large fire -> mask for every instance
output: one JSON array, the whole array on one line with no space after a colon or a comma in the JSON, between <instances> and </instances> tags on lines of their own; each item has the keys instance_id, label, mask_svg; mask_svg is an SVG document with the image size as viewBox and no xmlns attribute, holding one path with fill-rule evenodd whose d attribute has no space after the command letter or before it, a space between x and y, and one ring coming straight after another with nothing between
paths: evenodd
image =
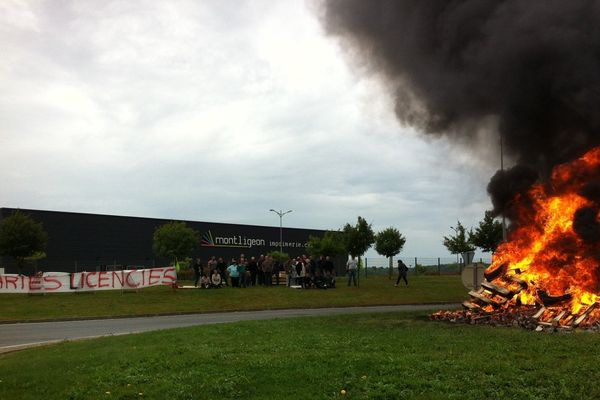
<instances>
[{"instance_id":1,"label":"large fire","mask_svg":"<svg viewBox=\"0 0 600 400\"><path fill-rule=\"evenodd\" d=\"M535 185L526 193L517 195L513 203L519 225L509 234L509 240L498 247L491 266L485 272L486 279L479 291L470 292L472 300L464 303L467 313L492 317L494 313L519 312L529 309L529 315L541 324L551 324L556 327L586 326L600 321L600 307L595 308L600 292L600 230L597 188L600 180L600 147L590 151L575 161L555 167L548 183Z\"/></svg>"}]
</instances>

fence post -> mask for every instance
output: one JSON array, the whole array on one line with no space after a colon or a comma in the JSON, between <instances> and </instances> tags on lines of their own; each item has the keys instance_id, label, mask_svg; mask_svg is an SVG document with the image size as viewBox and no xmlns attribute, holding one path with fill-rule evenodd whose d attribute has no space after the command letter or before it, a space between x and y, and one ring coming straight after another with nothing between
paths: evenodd
<instances>
[{"instance_id":1,"label":"fence post","mask_svg":"<svg viewBox=\"0 0 600 400\"><path fill-rule=\"evenodd\" d=\"M441 270L440 257L437 258L438 264L438 275L441 275Z\"/></svg>"},{"instance_id":2,"label":"fence post","mask_svg":"<svg viewBox=\"0 0 600 400\"><path fill-rule=\"evenodd\" d=\"M365 278L367 278L367 274L368 264L367 258L365 256Z\"/></svg>"},{"instance_id":3,"label":"fence post","mask_svg":"<svg viewBox=\"0 0 600 400\"><path fill-rule=\"evenodd\" d=\"M418 275L417 262L417 257L414 258L415 264L414 262L415 268L415 275Z\"/></svg>"},{"instance_id":4,"label":"fence post","mask_svg":"<svg viewBox=\"0 0 600 400\"><path fill-rule=\"evenodd\" d=\"M359 256L358 263L358 267L357 265L358 270L356 272L356 278L357 287L360 288L360 271L361 263L361 259Z\"/></svg>"}]
</instances>

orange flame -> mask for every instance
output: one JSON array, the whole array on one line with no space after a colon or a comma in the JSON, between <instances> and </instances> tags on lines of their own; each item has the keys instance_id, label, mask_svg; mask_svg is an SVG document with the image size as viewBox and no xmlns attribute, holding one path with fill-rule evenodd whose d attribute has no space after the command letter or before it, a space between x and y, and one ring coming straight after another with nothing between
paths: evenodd
<instances>
[{"instance_id":1,"label":"orange flame","mask_svg":"<svg viewBox=\"0 0 600 400\"><path fill-rule=\"evenodd\" d=\"M595 203L580 194L587 183L600 180L600 146L590 151L580 158L572 162L560 165L553 170L550 183L535 185L528 193L519 195L514 200L520 225L510 235L509 240L499 246L494 256L494 261L487 271L492 271L506 263L508 267L508 274L515 274L528 283L528 288L515 297L512 302L519 301L523 304L536 304L539 289L552 296L572 295L571 312L576 314L583 306L595 303L600 293L600 243L586 243L573 229L574 214L582 207L596 207ZM597 212L596 221L599 217Z\"/></svg>"}]
</instances>

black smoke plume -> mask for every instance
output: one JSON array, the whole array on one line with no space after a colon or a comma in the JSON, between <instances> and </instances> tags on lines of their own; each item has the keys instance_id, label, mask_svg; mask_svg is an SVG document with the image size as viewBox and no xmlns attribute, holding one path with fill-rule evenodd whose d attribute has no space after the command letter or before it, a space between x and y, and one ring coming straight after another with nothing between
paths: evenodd
<instances>
[{"instance_id":1,"label":"black smoke plume","mask_svg":"<svg viewBox=\"0 0 600 400\"><path fill-rule=\"evenodd\" d=\"M518 219L517 211L513 207L513 201L518 194L525 196L528 190L539 178L538 173L532 168L522 165L517 165L513 167L505 170L498 170L491 179L488 185L487 190L491 197L492 201L494 215L503 214L514 222ZM527 207L527 198L521 198L521 203Z\"/></svg>"},{"instance_id":2,"label":"black smoke plume","mask_svg":"<svg viewBox=\"0 0 600 400\"><path fill-rule=\"evenodd\" d=\"M382 76L395 100L395 110L400 122L414 126L426 134L443 135L463 141L474 137L477 125L491 119L497 122L496 133L502 135L505 151L519 164L534 169L540 177L547 178L553 165L571 160L600 144L600 1L552 0L323 0L321 18L328 33L339 38L343 46L368 73ZM493 199L496 209L504 209L501 199Z\"/></svg>"}]
</instances>

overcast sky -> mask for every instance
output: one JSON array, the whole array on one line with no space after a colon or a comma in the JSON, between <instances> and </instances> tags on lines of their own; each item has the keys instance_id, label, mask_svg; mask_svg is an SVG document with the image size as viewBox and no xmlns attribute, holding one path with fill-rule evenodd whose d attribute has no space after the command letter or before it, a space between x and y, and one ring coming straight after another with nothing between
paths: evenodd
<instances>
[{"instance_id":1,"label":"overcast sky","mask_svg":"<svg viewBox=\"0 0 600 400\"><path fill-rule=\"evenodd\" d=\"M417 132L396 122L390 98L375 78L355 73L338 41L325 35L312 9L303 0L267 1L45 1L1 0L0 5L0 206L21 208L279 226L279 219L269 208L295 210L284 218L284 226L335 230L363 215L377 231L393 225L408 238L402 256L449 257L441 242L458 220L473 227L491 205L484 188L497 167L494 153L453 147L444 140L426 140Z\"/></svg>"}]
</instances>

